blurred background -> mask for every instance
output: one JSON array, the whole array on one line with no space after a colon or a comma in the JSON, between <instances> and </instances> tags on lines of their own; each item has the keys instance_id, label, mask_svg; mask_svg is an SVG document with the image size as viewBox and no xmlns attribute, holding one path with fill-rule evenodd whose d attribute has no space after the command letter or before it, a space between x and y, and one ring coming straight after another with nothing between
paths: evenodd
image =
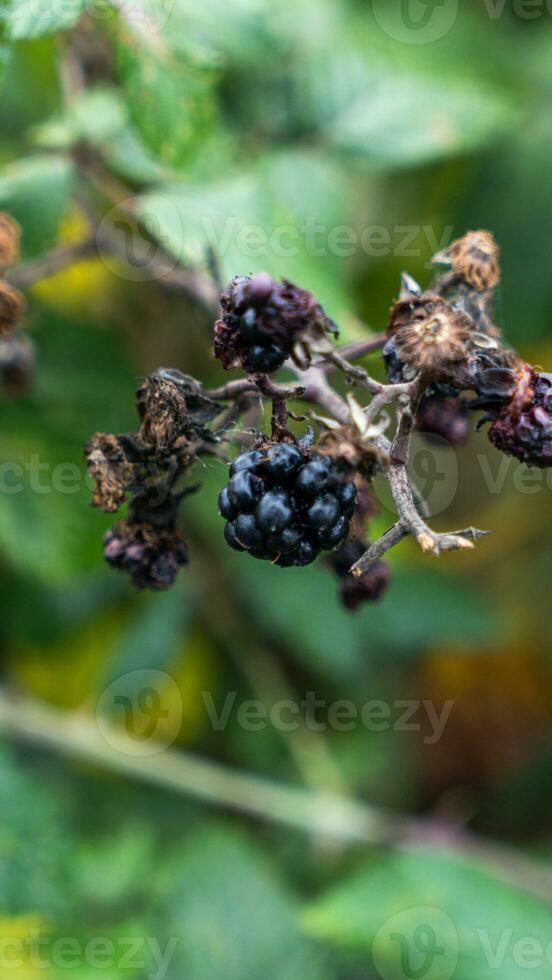
<instances>
[{"instance_id":1,"label":"blurred background","mask_svg":"<svg viewBox=\"0 0 552 980\"><path fill-rule=\"evenodd\" d=\"M24 264L86 240L91 210L126 242L127 219L160 242L187 282L178 290L153 280L140 254L123 263L104 246L28 289L25 327L36 349L36 366L28 385L4 392L0 433L0 670L0 964L3 976L204 980L401 980L405 977L517 980L527 975L552 978L551 866L552 734L549 591L552 477L495 453L482 431L462 451L416 442L412 469L440 530L475 525L496 532L472 551L429 561L408 541L391 554L393 583L383 602L352 617L340 608L335 582L324 566L282 571L229 552L215 504L226 470L217 460L196 468L202 491L183 503L181 524L192 558L171 593L138 594L102 561L102 535L113 520L91 508L82 448L94 430L124 432L135 428L135 381L160 365L177 367L215 386L226 380L211 354L209 251L217 254L223 279L264 269L312 290L348 340L383 329L403 268L427 284L432 254L469 228L491 228L501 245L503 272L498 317L508 339L532 364L552 365L552 281L550 275L552 12L545 2L345 0L204 0L16 0L1 13L0 206L20 222ZM387 811L414 817L412 847L386 846ZM323 794L331 791L361 802L325 831ZM468 828L485 846L445 846L435 821ZM297 726L280 724L269 709L283 699L302 705ZM337 723L329 708L344 699L358 712L352 724ZM251 699L269 714L256 728L238 710ZM384 490L373 534L393 521ZM378 356L364 362L381 378Z\"/></svg>"}]
</instances>

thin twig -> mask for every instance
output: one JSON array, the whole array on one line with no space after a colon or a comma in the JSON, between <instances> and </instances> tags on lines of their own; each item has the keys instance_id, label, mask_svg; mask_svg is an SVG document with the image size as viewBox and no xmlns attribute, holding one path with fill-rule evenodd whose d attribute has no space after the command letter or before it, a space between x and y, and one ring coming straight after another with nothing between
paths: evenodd
<instances>
[{"instance_id":1,"label":"thin twig","mask_svg":"<svg viewBox=\"0 0 552 980\"><path fill-rule=\"evenodd\" d=\"M37 258L20 265L10 272L6 277L13 286L20 289L28 289L36 283L55 275L67 268L84 259L97 256L96 239L92 236L78 243L67 246L56 248Z\"/></svg>"},{"instance_id":2,"label":"thin twig","mask_svg":"<svg viewBox=\"0 0 552 980\"><path fill-rule=\"evenodd\" d=\"M549 904L552 893L552 872L513 850L473 836L461 828L435 820L405 817L341 795L315 792L277 783L197 757L189 753L160 746L157 755L137 755L135 742L120 729L107 727L104 718L101 733L96 722L88 714L72 711L66 712L29 698L24 698L0 689L0 730L6 737L119 773L127 777L197 798L203 802L265 819L315 835L324 835L346 843L444 848L465 858L477 859L482 868L499 879Z\"/></svg>"}]
</instances>

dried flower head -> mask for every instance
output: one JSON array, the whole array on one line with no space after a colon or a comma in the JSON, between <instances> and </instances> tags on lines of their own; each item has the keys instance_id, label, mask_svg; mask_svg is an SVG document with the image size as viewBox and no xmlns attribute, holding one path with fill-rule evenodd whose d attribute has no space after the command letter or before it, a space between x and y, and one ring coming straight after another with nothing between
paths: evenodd
<instances>
[{"instance_id":1,"label":"dried flower head","mask_svg":"<svg viewBox=\"0 0 552 980\"><path fill-rule=\"evenodd\" d=\"M161 452L169 451L177 440L191 443L198 438L211 438L205 425L219 413L220 408L205 395L200 384L193 378L171 369L160 369L153 374L147 377L137 390L137 407L141 422L139 434L139 439L143 444Z\"/></svg>"},{"instance_id":2,"label":"dried flower head","mask_svg":"<svg viewBox=\"0 0 552 980\"><path fill-rule=\"evenodd\" d=\"M17 260L19 252L20 233L21 233L19 225L9 215L0 212L0 268L5 269L13 265Z\"/></svg>"},{"instance_id":3,"label":"dried flower head","mask_svg":"<svg viewBox=\"0 0 552 980\"><path fill-rule=\"evenodd\" d=\"M469 343L473 325L467 316L439 298L435 298L416 310L411 319L404 319L400 315L400 325L395 331L395 351L400 360L420 370L432 372L438 372L452 362L462 360L467 356Z\"/></svg>"},{"instance_id":4,"label":"dried flower head","mask_svg":"<svg viewBox=\"0 0 552 980\"><path fill-rule=\"evenodd\" d=\"M264 272L252 277L237 277L232 280L221 298L222 318L215 323L214 353L226 369L241 365L248 372L270 373L281 367L286 359L294 353L299 344L298 356L308 360L311 350L319 350L330 333L335 333L336 329L312 294L284 279L278 284Z\"/></svg>"},{"instance_id":5,"label":"dried flower head","mask_svg":"<svg viewBox=\"0 0 552 980\"><path fill-rule=\"evenodd\" d=\"M0 281L0 336L5 336L13 331L19 321L25 309L25 301L23 295L16 289L4 281Z\"/></svg>"},{"instance_id":6,"label":"dried flower head","mask_svg":"<svg viewBox=\"0 0 552 980\"><path fill-rule=\"evenodd\" d=\"M126 492L132 483L135 472L135 467L128 457L125 437L118 436L108 433L95 433L85 447L85 454L88 471L95 484L92 505L108 513L116 512L125 500Z\"/></svg>"},{"instance_id":7,"label":"dried flower head","mask_svg":"<svg viewBox=\"0 0 552 980\"><path fill-rule=\"evenodd\" d=\"M500 270L499 261L500 249L493 236L488 230L467 231L463 237L456 240L447 248L436 254L433 259L433 263L450 265L454 275L477 291L481 292L495 288L500 279Z\"/></svg>"}]
</instances>

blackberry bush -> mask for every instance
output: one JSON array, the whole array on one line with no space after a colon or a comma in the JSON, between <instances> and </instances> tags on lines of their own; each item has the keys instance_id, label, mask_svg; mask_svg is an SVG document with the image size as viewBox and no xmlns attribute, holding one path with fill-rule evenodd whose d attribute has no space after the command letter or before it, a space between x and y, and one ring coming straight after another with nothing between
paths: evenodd
<instances>
[{"instance_id":1,"label":"blackberry bush","mask_svg":"<svg viewBox=\"0 0 552 980\"><path fill-rule=\"evenodd\" d=\"M174 369L160 369L140 383L137 394L139 428L131 434L96 433L85 450L94 488L93 504L112 514L128 501L128 515L105 534L104 551L108 564L128 574L136 588L167 589L189 557L176 525L180 500L193 489L185 482L190 469L205 455L230 464L229 477L217 500L227 545L237 551L282 567L310 565L322 552L330 553L325 563L338 578L342 603L352 611L383 596L391 576L382 556L408 536L428 554L470 548L486 533L473 527L448 533L434 533L423 516L424 504L409 481L407 468L413 431L444 437L454 448L466 444L472 414L483 411L477 426L490 422L489 437L492 445L530 465L547 466L552 464L552 376L532 367L506 345L494 316L494 296L500 275L498 247L488 232L471 232L434 257L435 265L448 265L450 270L436 274L426 290L405 272L385 333L336 348L336 327L310 292L284 279L278 283L265 273L234 277L220 297L221 313L214 326L214 354L225 369L241 368L245 375L206 392L197 380ZM377 541L366 543L366 523L373 510L372 482L378 474L388 481L398 517ZM389 383L383 385L353 361L376 351L381 352ZM356 391L345 396L330 381L337 370ZM272 434L261 431L265 401L272 407ZM271 376L284 366L298 383L278 383ZM302 402L313 407L309 416L294 414L289 402ZM290 421L310 424L302 436L289 428Z\"/></svg>"}]
</instances>

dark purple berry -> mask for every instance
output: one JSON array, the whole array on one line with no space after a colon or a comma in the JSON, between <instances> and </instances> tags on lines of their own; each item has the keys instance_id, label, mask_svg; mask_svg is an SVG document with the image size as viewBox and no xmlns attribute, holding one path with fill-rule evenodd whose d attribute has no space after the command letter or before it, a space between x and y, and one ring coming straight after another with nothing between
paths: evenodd
<instances>
[{"instance_id":1,"label":"dark purple berry","mask_svg":"<svg viewBox=\"0 0 552 980\"><path fill-rule=\"evenodd\" d=\"M329 478L329 473L327 465L318 458L312 460L304 465L299 472L296 482L296 487L299 493L306 497L314 497L326 488Z\"/></svg>"},{"instance_id":2,"label":"dark purple berry","mask_svg":"<svg viewBox=\"0 0 552 980\"><path fill-rule=\"evenodd\" d=\"M228 485L228 494L231 504L238 510L248 511L253 509L257 501L260 497L264 488L263 480L246 470L237 473L230 481Z\"/></svg>"},{"instance_id":3,"label":"dark purple berry","mask_svg":"<svg viewBox=\"0 0 552 980\"><path fill-rule=\"evenodd\" d=\"M263 337L258 327L256 311L250 306L241 317L240 322L240 334L244 341L249 347L262 342Z\"/></svg>"},{"instance_id":4,"label":"dark purple berry","mask_svg":"<svg viewBox=\"0 0 552 980\"><path fill-rule=\"evenodd\" d=\"M277 481L286 481L294 475L301 465L303 461L303 456L300 450L296 446L289 443L282 443L271 447L267 454L267 460L265 466L266 472Z\"/></svg>"},{"instance_id":5,"label":"dark purple berry","mask_svg":"<svg viewBox=\"0 0 552 980\"><path fill-rule=\"evenodd\" d=\"M256 519L259 529L268 534L276 534L280 532L286 527L292 524L294 517L294 513L288 493L282 490L274 490L266 492L256 506Z\"/></svg>"},{"instance_id":6,"label":"dark purple berry","mask_svg":"<svg viewBox=\"0 0 552 980\"><path fill-rule=\"evenodd\" d=\"M246 513L240 513L233 524L236 537L239 542L247 549L254 548L262 548L264 543L262 535L258 529L253 515Z\"/></svg>"},{"instance_id":7,"label":"dark purple berry","mask_svg":"<svg viewBox=\"0 0 552 980\"><path fill-rule=\"evenodd\" d=\"M245 364L246 370L253 372L271 373L281 367L286 359L287 354L279 344L272 343L267 346L254 345L249 348L245 357Z\"/></svg>"},{"instance_id":8,"label":"dark purple berry","mask_svg":"<svg viewBox=\"0 0 552 980\"><path fill-rule=\"evenodd\" d=\"M296 549L302 537L302 532L300 528L296 526L292 526L284 529L280 534L270 535L267 539L266 543L268 551L275 557L279 555L286 554Z\"/></svg>"},{"instance_id":9,"label":"dark purple berry","mask_svg":"<svg viewBox=\"0 0 552 980\"><path fill-rule=\"evenodd\" d=\"M355 509L357 498L357 488L352 480L339 483L335 490L335 494L340 504L342 513L348 517L352 516Z\"/></svg>"},{"instance_id":10,"label":"dark purple berry","mask_svg":"<svg viewBox=\"0 0 552 980\"><path fill-rule=\"evenodd\" d=\"M230 547L237 551L242 552L245 550L238 540L236 534L235 528L233 523L229 522L225 525L224 534L225 538Z\"/></svg>"},{"instance_id":11,"label":"dark purple berry","mask_svg":"<svg viewBox=\"0 0 552 980\"><path fill-rule=\"evenodd\" d=\"M313 527L319 530L323 530L328 529L335 524L340 514L340 507L336 496L328 492L317 497L307 512L307 519L309 524Z\"/></svg>"},{"instance_id":12,"label":"dark purple berry","mask_svg":"<svg viewBox=\"0 0 552 980\"><path fill-rule=\"evenodd\" d=\"M346 517L342 514L332 527L319 533L319 540L322 548L326 550L330 550L337 547L343 543L349 531L349 524Z\"/></svg>"},{"instance_id":13,"label":"dark purple berry","mask_svg":"<svg viewBox=\"0 0 552 980\"><path fill-rule=\"evenodd\" d=\"M256 450L243 453L237 457L232 463L230 467L230 477L243 470L250 470L256 468L259 463L265 458L265 454L262 451Z\"/></svg>"},{"instance_id":14,"label":"dark purple berry","mask_svg":"<svg viewBox=\"0 0 552 980\"><path fill-rule=\"evenodd\" d=\"M295 550L285 557L285 561L296 566L305 566L312 563L317 558L319 551L308 539L303 539Z\"/></svg>"},{"instance_id":15,"label":"dark purple berry","mask_svg":"<svg viewBox=\"0 0 552 980\"><path fill-rule=\"evenodd\" d=\"M218 498L218 505L219 513L227 520L233 520L237 513L233 505L230 500L228 488L224 487L221 491Z\"/></svg>"}]
</instances>

